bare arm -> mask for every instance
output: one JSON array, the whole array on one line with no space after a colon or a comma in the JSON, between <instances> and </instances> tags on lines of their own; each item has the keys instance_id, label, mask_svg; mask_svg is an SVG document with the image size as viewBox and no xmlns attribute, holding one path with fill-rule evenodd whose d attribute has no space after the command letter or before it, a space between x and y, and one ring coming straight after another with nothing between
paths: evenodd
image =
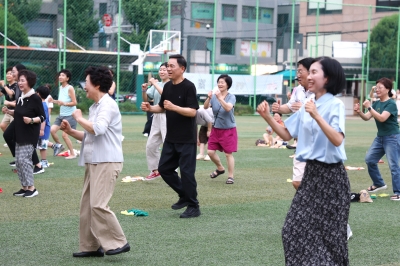
<instances>
[{"instance_id":1,"label":"bare arm","mask_svg":"<svg viewBox=\"0 0 400 266\"><path fill-rule=\"evenodd\" d=\"M79 131L72 128L71 127L67 120L64 120L61 122L60 129L63 131L67 134L78 140L82 141L84 137L84 133L83 131Z\"/></svg>"},{"instance_id":2,"label":"bare arm","mask_svg":"<svg viewBox=\"0 0 400 266\"><path fill-rule=\"evenodd\" d=\"M389 112L385 111L382 112L382 114L378 113L378 112L371 108L367 114L369 113L370 115L371 116L378 121L383 123L384 122L389 118L390 114ZM367 108L371 107L371 105L370 101L366 100L365 100L363 104L364 107Z\"/></svg>"},{"instance_id":3,"label":"bare arm","mask_svg":"<svg viewBox=\"0 0 400 266\"><path fill-rule=\"evenodd\" d=\"M68 90L69 97L71 98L71 102L69 103L64 104L67 106L76 106L77 104L77 102L74 88L71 85Z\"/></svg>"},{"instance_id":4,"label":"bare arm","mask_svg":"<svg viewBox=\"0 0 400 266\"><path fill-rule=\"evenodd\" d=\"M354 111L356 111L359 116L365 121L367 121L371 119L372 117L371 113L368 110L368 112L364 114L360 109L360 105L358 103L354 105Z\"/></svg>"},{"instance_id":5,"label":"bare arm","mask_svg":"<svg viewBox=\"0 0 400 266\"><path fill-rule=\"evenodd\" d=\"M270 114L269 105L265 100L258 105L257 110L257 111L271 127L275 133L279 135L283 140L288 141L293 138L292 137L286 127L284 127L274 120L272 116Z\"/></svg>"},{"instance_id":6,"label":"bare arm","mask_svg":"<svg viewBox=\"0 0 400 266\"><path fill-rule=\"evenodd\" d=\"M220 93L218 90L215 94L223 109L227 112L228 112L233 108L233 104L231 103L229 103L225 102L224 98Z\"/></svg>"}]
</instances>

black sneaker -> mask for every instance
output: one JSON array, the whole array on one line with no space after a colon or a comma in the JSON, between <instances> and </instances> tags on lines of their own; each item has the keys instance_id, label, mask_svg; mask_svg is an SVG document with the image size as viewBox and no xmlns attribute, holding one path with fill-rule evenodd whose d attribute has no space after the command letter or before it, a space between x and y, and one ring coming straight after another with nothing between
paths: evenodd
<instances>
[{"instance_id":1,"label":"black sneaker","mask_svg":"<svg viewBox=\"0 0 400 266\"><path fill-rule=\"evenodd\" d=\"M22 189L20 189L20 190L12 194L15 196L24 196L24 195L26 192L26 190Z\"/></svg>"},{"instance_id":2,"label":"black sneaker","mask_svg":"<svg viewBox=\"0 0 400 266\"><path fill-rule=\"evenodd\" d=\"M175 210L181 209L187 206L188 204L187 200L186 202L184 198L179 198L179 199L176 203L171 206L172 209Z\"/></svg>"},{"instance_id":3,"label":"black sneaker","mask_svg":"<svg viewBox=\"0 0 400 266\"><path fill-rule=\"evenodd\" d=\"M36 174L40 174L45 172L44 168L43 167L39 168L40 167L35 166L33 172L34 176Z\"/></svg>"},{"instance_id":4,"label":"black sneaker","mask_svg":"<svg viewBox=\"0 0 400 266\"><path fill-rule=\"evenodd\" d=\"M33 191L27 190L23 196L23 197L27 198L31 198L37 196L39 194L37 190L35 188Z\"/></svg>"},{"instance_id":5,"label":"black sneaker","mask_svg":"<svg viewBox=\"0 0 400 266\"><path fill-rule=\"evenodd\" d=\"M180 218L192 218L200 216L201 213L199 207L194 207L188 206L186 210L180 215Z\"/></svg>"},{"instance_id":6,"label":"black sneaker","mask_svg":"<svg viewBox=\"0 0 400 266\"><path fill-rule=\"evenodd\" d=\"M286 145L286 148L289 149L296 149L296 146L288 145Z\"/></svg>"},{"instance_id":7,"label":"black sneaker","mask_svg":"<svg viewBox=\"0 0 400 266\"><path fill-rule=\"evenodd\" d=\"M12 167L15 167L16 165L15 161L13 161L8 164Z\"/></svg>"}]
</instances>

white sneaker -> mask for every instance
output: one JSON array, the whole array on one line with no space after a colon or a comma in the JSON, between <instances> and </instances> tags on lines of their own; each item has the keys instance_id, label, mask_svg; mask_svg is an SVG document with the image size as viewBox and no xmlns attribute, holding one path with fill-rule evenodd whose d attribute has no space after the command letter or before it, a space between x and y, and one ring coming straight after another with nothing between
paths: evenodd
<instances>
[{"instance_id":1,"label":"white sneaker","mask_svg":"<svg viewBox=\"0 0 400 266\"><path fill-rule=\"evenodd\" d=\"M347 240L349 240L353 235L352 231L349 224L347 224Z\"/></svg>"},{"instance_id":2,"label":"white sneaker","mask_svg":"<svg viewBox=\"0 0 400 266\"><path fill-rule=\"evenodd\" d=\"M207 155L206 155L203 160L206 161L210 161L211 160L209 156Z\"/></svg>"},{"instance_id":3,"label":"white sneaker","mask_svg":"<svg viewBox=\"0 0 400 266\"><path fill-rule=\"evenodd\" d=\"M6 142L3 146L7 148L8 146Z\"/></svg>"},{"instance_id":4,"label":"white sneaker","mask_svg":"<svg viewBox=\"0 0 400 266\"><path fill-rule=\"evenodd\" d=\"M144 137L148 137L150 135L148 133L144 133L143 135Z\"/></svg>"},{"instance_id":5,"label":"white sneaker","mask_svg":"<svg viewBox=\"0 0 400 266\"><path fill-rule=\"evenodd\" d=\"M204 160L205 156L201 154L199 154L196 156L196 160Z\"/></svg>"}]
</instances>

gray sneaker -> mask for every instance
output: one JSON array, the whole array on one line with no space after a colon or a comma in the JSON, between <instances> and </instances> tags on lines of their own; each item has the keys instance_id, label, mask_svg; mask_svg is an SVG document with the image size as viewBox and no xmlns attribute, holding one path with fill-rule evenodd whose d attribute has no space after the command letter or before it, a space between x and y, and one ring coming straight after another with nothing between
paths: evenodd
<instances>
[{"instance_id":1,"label":"gray sneaker","mask_svg":"<svg viewBox=\"0 0 400 266\"><path fill-rule=\"evenodd\" d=\"M53 147L54 151L53 156L56 156L63 151L64 151L64 148L62 144L58 143L56 144L54 144Z\"/></svg>"}]
</instances>

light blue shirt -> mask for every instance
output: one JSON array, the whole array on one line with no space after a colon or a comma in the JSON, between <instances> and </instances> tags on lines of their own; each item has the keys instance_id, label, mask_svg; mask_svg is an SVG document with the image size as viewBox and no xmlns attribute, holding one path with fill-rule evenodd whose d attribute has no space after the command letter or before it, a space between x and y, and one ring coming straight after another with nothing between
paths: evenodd
<instances>
[{"instance_id":1,"label":"light blue shirt","mask_svg":"<svg viewBox=\"0 0 400 266\"><path fill-rule=\"evenodd\" d=\"M299 111L295 113L285 121L285 125L292 137L299 139L296 150L296 159L300 161L315 160L329 164L341 162L345 161L347 159L344 147L344 140L338 148L332 144L314 119L305 110L304 104ZM319 115L333 128L338 132L345 134L345 108L343 102L330 93L326 93L315 102Z\"/></svg>"},{"instance_id":2,"label":"light blue shirt","mask_svg":"<svg viewBox=\"0 0 400 266\"><path fill-rule=\"evenodd\" d=\"M147 96L153 99L153 105L158 105L159 102L161 98L161 94L158 91L153 84L147 91ZM161 82L158 82L158 85L162 88L164 87L165 83Z\"/></svg>"},{"instance_id":3,"label":"light blue shirt","mask_svg":"<svg viewBox=\"0 0 400 266\"><path fill-rule=\"evenodd\" d=\"M118 103L106 94L96 103L94 103L89 109L89 116L88 120L93 123L94 134L85 131L80 153L81 155L79 159L79 165L104 163L113 162L123 162L122 137L122 128L121 115L117 104Z\"/></svg>"},{"instance_id":4,"label":"light blue shirt","mask_svg":"<svg viewBox=\"0 0 400 266\"><path fill-rule=\"evenodd\" d=\"M236 98L235 95L228 93L225 97L225 99L224 99L226 103L231 103L233 106L233 108L228 112L224 109L215 95L212 95L210 102L214 116L214 127L220 129L230 129L236 127L235 119L234 114L234 108L236 102Z\"/></svg>"},{"instance_id":5,"label":"light blue shirt","mask_svg":"<svg viewBox=\"0 0 400 266\"><path fill-rule=\"evenodd\" d=\"M72 100L69 95L69 93L68 91L71 86L72 90L74 88L70 85L68 84L64 87L60 86L59 91L59 95L58 100L63 101L61 102L67 103L72 102ZM74 111L76 110L76 106L60 106L60 116L71 116Z\"/></svg>"}]
</instances>

